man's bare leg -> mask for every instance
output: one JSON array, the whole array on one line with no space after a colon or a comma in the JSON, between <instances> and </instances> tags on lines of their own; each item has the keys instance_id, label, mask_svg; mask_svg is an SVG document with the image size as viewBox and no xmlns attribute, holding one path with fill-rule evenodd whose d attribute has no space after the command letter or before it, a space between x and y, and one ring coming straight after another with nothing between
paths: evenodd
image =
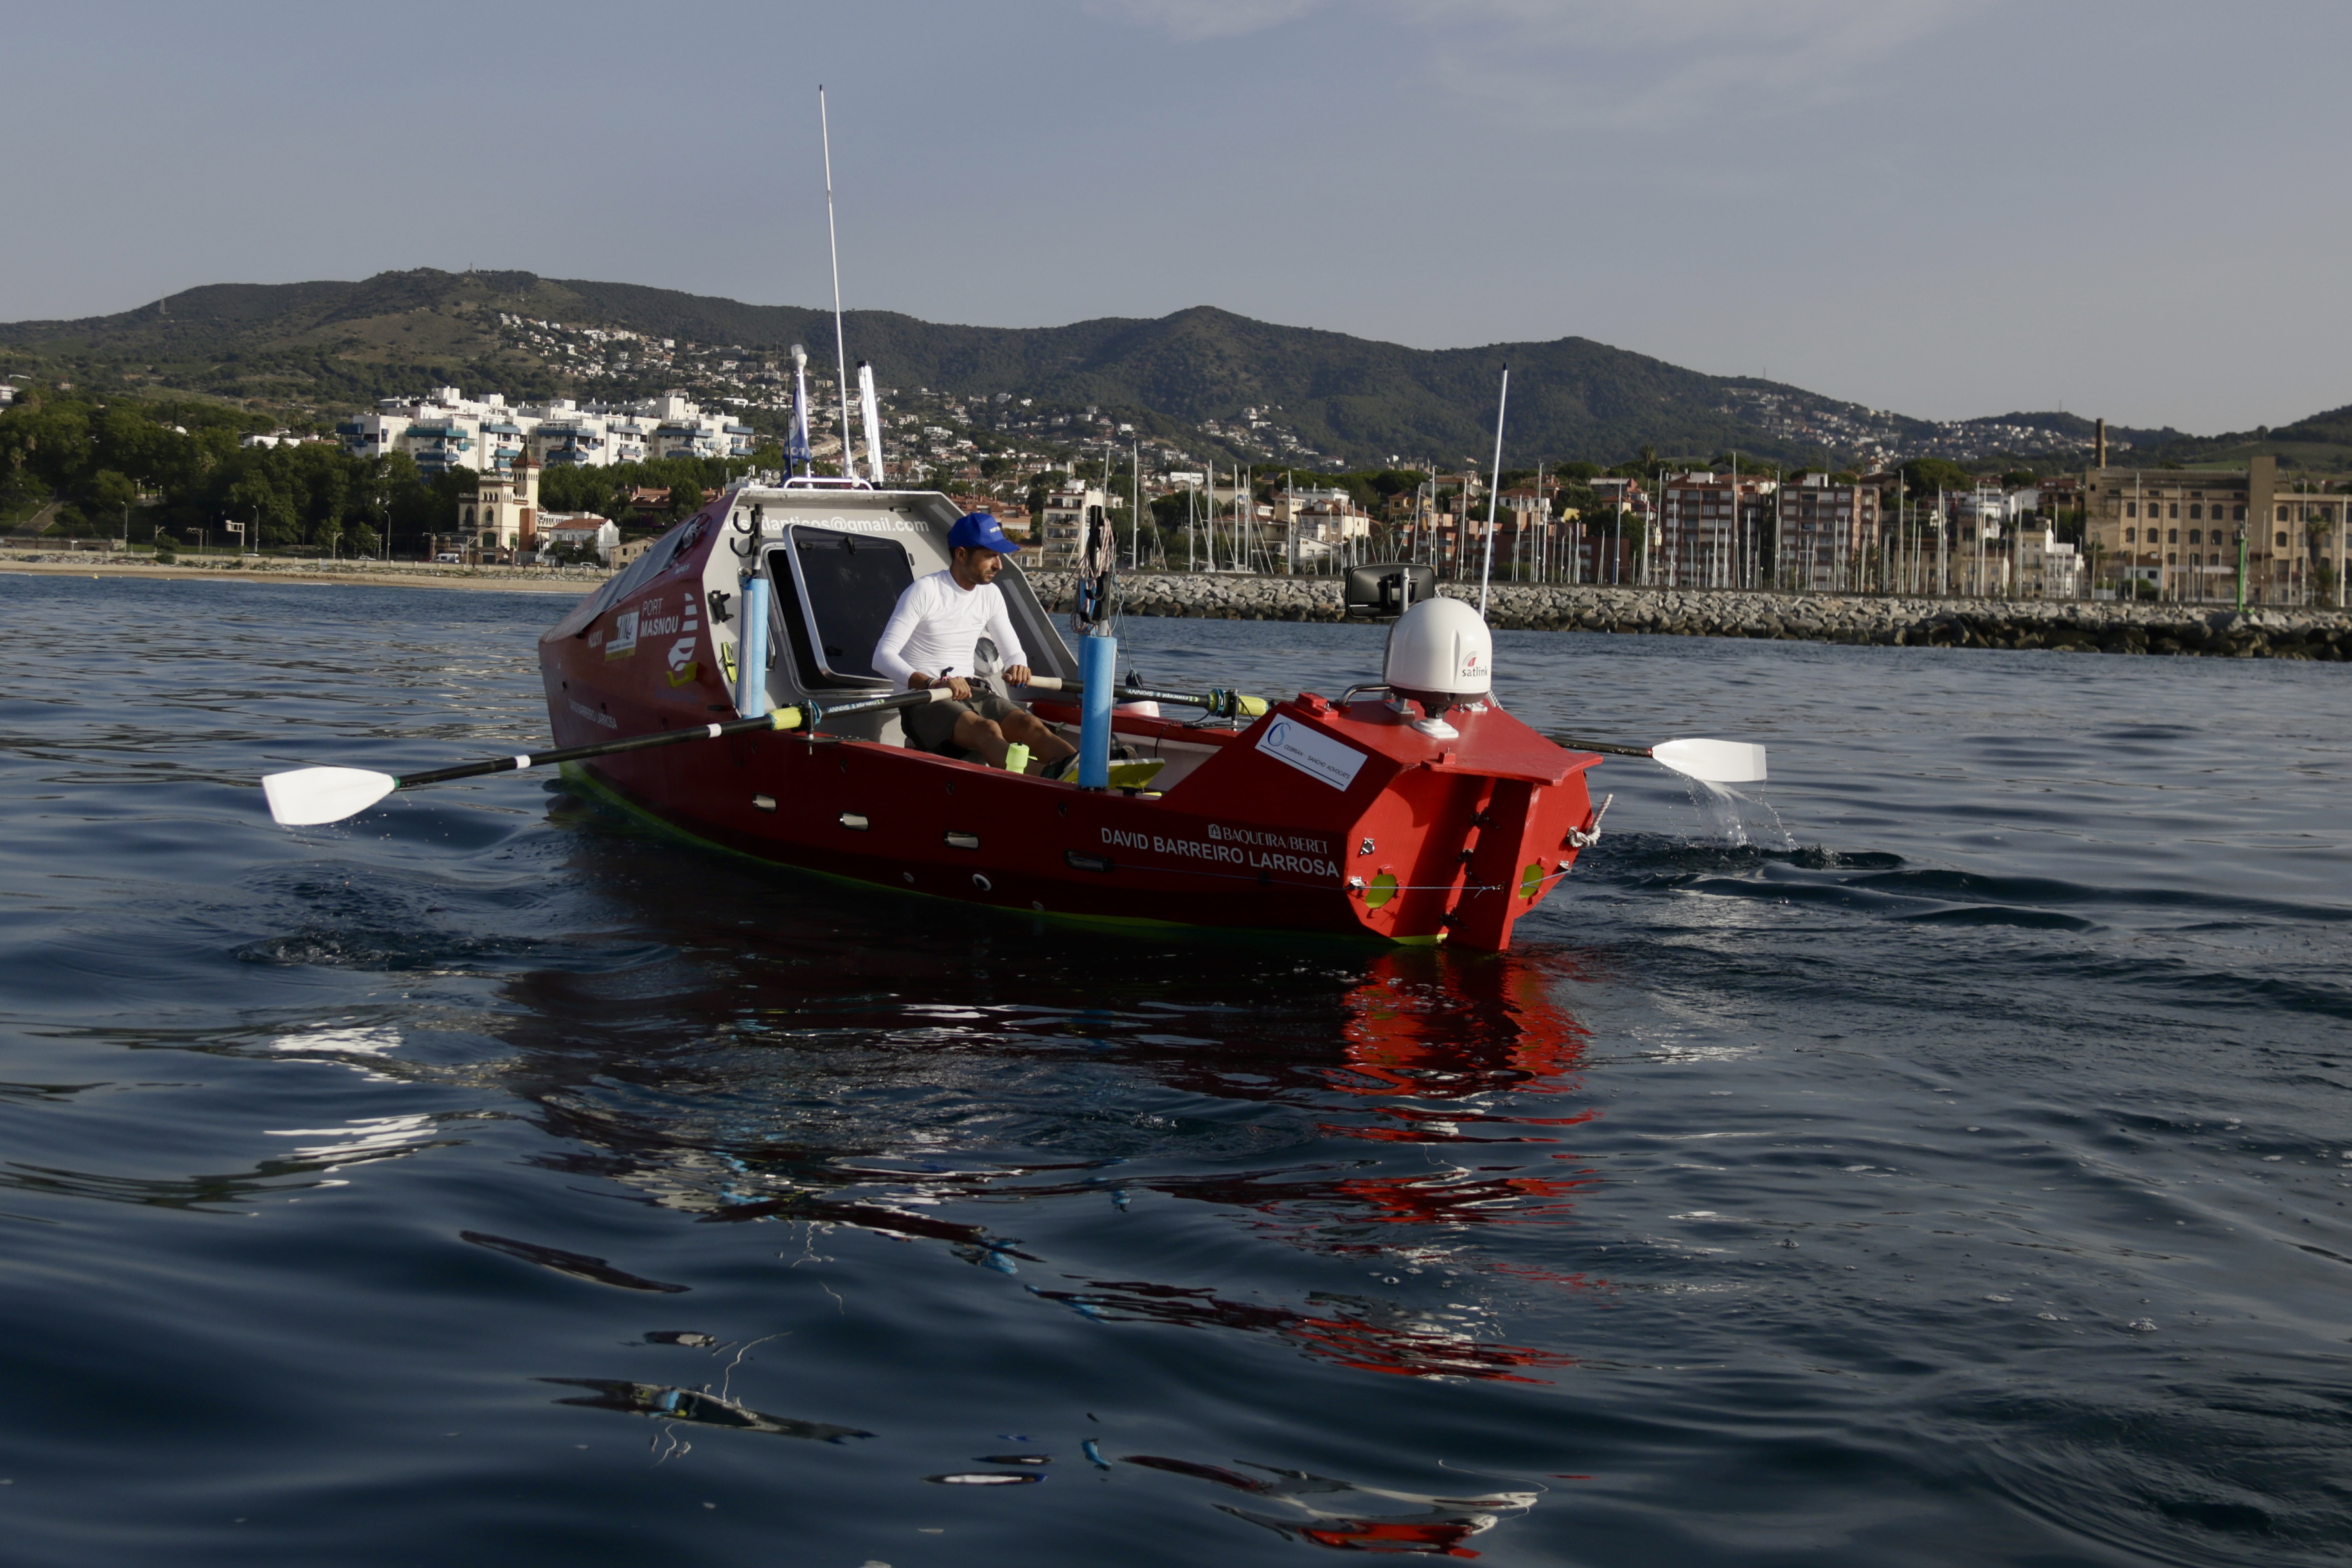
<instances>
[{"instance_id":1,"label":"man's bare leg","mask_svg":"<svg viewBox=\"0 0 2352 1568\"><path fill-rule=\"evenodd\" d=\"M1009 744L1016 742L1031 746L1033 766L1052 763L1075 753L1076 748L1029 712L1023 710L1008 715L1002 724L971 711L960 715L952 738L955 745L982 758L991 766L1003 768Z\"/></svg>"},{"instance_id":2,"label":"man's bare leg","mask_svg":"<svg viewBox=\"0 0 2352 1568\"><path fill-rule=\"evenodd\" d=\"M982 758L991 766L1003 768L1009 743L998 723L974 712L966 711L960 716L952 737L954 744Z\"/></svg>"},{"instance_id":3,"label":"man's bare leg","mask_svg":"<svg viewBox=\"0 0 2352 1568\"><path fill-rule=\"evenodd\" d=\"M1048 763L1075 753L1076 747L1050 727L1024 710L1008 715L1003 725L1003 731L1009 740L1030 746L1035 763Z\"/></svg>"}]
</instances>

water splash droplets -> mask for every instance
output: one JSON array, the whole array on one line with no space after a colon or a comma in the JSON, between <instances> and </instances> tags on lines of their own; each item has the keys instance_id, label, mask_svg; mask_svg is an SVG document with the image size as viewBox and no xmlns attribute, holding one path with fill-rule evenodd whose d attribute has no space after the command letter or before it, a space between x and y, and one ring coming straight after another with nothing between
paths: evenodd
<instances>
[{"instance_id":1,"label":"water splash droplets","mask_svg":"<svg viewBox=\"0 0 2352 1568\"><path fill-rule=\"evenodd\" d=\"M1766 802L1732 788L1685 775L1684 782L1694 806L1709 835L1733 847L1758 847L1782 851L1794 851L1798 847L1777 811Z\"/></svg>"}]
</instances>

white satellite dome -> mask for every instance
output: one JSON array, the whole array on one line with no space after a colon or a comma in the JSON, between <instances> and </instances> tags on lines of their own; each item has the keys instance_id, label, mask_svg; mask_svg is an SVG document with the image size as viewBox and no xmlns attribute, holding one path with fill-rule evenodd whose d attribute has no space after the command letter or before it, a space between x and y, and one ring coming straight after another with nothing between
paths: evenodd
<instances>
[{"instance_id":1,"label":"white satellite dome","mask_svg":"<svg viewBox=\"0 0 2352 1568\"><path fill-rule=\"evenodd\" d=\"M1440 596L1414 603L1391 628L1383 677L1392 690L1417 698L1473 699L1486 696L1492 688L1492 637L1484 618L1464 601Z\"/></svg>"}]
</instances>

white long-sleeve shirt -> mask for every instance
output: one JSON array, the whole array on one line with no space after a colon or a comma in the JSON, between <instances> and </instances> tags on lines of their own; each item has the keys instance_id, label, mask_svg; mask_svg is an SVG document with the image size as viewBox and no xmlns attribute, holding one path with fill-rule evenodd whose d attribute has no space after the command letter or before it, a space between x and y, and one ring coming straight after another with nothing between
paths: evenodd
<instances>
[{"instance_id":1,"label":"white long-sleeve shirt","mask_svg":"<svg viewBox=\"0 0 2352 1568\"><path fill-rule=\"evenodd\" d=\"M908 689L910 675L919 670L935 679L945 673L969 678L973 673L975 643L983 633L993 640L1004 667L1029 662L1012 626L1001 590L992 583L966 590L956 583L950 571L943 570L913 581L901 594L878 640L872 659L873 668L900 689Z\"/></svg>"}]
</instances>

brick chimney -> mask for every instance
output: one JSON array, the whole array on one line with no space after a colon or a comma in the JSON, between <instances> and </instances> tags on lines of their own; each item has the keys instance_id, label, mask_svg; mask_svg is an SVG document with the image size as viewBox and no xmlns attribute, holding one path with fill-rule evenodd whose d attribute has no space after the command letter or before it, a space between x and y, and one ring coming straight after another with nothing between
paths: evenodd
<instances>
[{"instance_id":1,"label":"brick chimney","mask_svg":"<svg viewBox=\"0 0 2352 1568\"><path fill-rule=\"evenodd\" d=\"M2095 466L2102 469L2108 466L2108 442L2105 420L2100 417L2095 422Z\"/></svg>"}]
</instances>

